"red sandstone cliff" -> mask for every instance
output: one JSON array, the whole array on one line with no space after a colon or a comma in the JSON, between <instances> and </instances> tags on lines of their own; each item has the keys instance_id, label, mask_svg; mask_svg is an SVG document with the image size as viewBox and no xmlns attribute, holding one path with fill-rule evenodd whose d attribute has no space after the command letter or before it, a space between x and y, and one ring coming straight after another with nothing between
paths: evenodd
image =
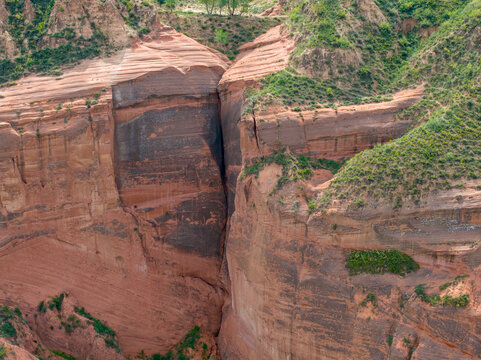
<instances>
[{"instance_id":1,"label":"red sandstone cliff","mask_svg":"<svg viewBox=\"0 0 481 360\"><path fill-rule=\"evenodd\" d=\"M0 166L2 175L0 193L0 302L21 307L26 312L32 313L40 300L67 290L95 316L102 319L118 333L121 346L128 353L136 353L143 348L147 353L168 351L196 324L214 334L219 328L224 294L217 280L222 260L223 231L225 222L224 190L221 177L222 151L219 139L218 101L215 87L227 66L224 57L169 28L161 28L147 40L108 59L87 61L59 77L28 77L1 92L5 96L0 102ZM40 336L46 345L54 341L43 331Z\"/></svg>"},{"instance_id":2,"label":"red sandstone cliff","mask_svg":"<svg viewBox=\"0 0 481 360\"><path fill-rule=\"evenodd\" d=\"M309 182L290 184L270 196L282 171L278 165L267 166L258 177L239 177L242 166L285 145L294 153L334 159L349 157L380 142L400 136L411 124L395 118L395 112L420 100L422 88L396 94L390 102L297 113L270 106L258 114L243 114L244 90L269 72L283 69L295 44L279 26L245 47L236 62L228 71L224 57L165 27L143 42L108 59L87 61L58 78L29 77L2 92L5 98L0 100L0 256L0 303L19 306L32 316L40 300L67 290L75 301L117 331L121 347L130 355L144 349L147 353L168 351L196 324L217 338L224 359L468 359L481 357L479 318L479 239L481 235L479 189L468 185L461 204L453 192L446 192L418 208L396 212L383 208L354 211L337 206L326 214L309 214L304 198L322 192L333 174L319 170ZM405 277L364 275L351 277L345 267L346 250L395 248L409 254L421 264L421 270ZM412 296L414 286L425 282L434 287L465 272L470 278L461 285L473 300L466 309L434 308ZM49 321L31 322L42 343L83 357L85 346L66 337L63 331L49 332ZM377 294L377 307L359 305L369 292ZM410 348L404 338L417 346Z\"/></svg>"},{"instance_id":3,"label":"red sandstone cliff","mask_svg":"<svg viewBox=\"0 0 481 360\"><path fill-rule=\"evenodd\" d=\"M481 192L472 184L463 196L463 204L456 200L454 190L431 199L421 208L406 209L401 212L383 208L352 211L338 206L327 213L309 214L306 199L324 191L332 174L325 170L317 171L310 181L291 183L278 192L274 190L283 169L278 165L269 165L258 176L238 177L241 167L251 163L253 159L287 146L294 153L332 159L347 158L374 145L401 136L411 124L393 116L399 110L421 100L422 88L396 93L391 102L343 107L333 110L292 112L270 106L259 113L242 115L241 88L249 81L255 81L256 75L249 76L257 66L264 48L262 44L253 51L258 55L249 58L249 52L222 77L220 88L223 116L231 123L224 135L226 147L226 162L229 184L235 194L231 196L229 227L226 243L226 254L230 279L230 298L225 305L219 345L223 358L230 359L469 359L481 357L481 342L479 298L480 253L478 239L481 234L481 227L479 215ZM396 275L368 275L350 276L345 266L347 251L351 249L383 249L394 248L411 255L421 266L421 270L402 278ZM467 292L472 300L466 309L435 307L422 302L413 295L415 286L425 282L434 288L460 274L469 274L469 278L457 291ZM285 39L272 46L277 55L285 59L289 52L284 50ZM369 292L375 294L378 304L365 307L360 304ZM275 55L268 58L277 63Z\"/></svg>"}]
</instances>

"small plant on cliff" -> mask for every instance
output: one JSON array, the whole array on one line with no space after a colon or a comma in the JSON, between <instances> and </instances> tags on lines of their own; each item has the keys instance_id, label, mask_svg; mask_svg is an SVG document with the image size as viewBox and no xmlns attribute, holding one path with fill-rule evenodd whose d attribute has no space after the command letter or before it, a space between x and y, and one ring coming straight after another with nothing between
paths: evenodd
<instances>
[{"instance_id":1,"label":"small plant on cliff","mask_svg":"<svg viewBox=\"0 0 481 360\"><path fill-rule=\"evenodd\" d=\"M290 181L296 181L304 179L308 179L313 175L313 171L317 169L325 169L330 171L334 174L342 167L343 163L327 159L317 159L305 156L292 154L288 149L284 148L282 150L273 152L273 154L256 159L251 165L245 167L241 176L245 177L249 175L253 175L257 178L261 170L266 166L274 163L282 166L282 175L279 179L275 190L281 189L284 185Z\"/></svg>"},{"instance_id":2,"label":"small plant on cliff","mask_svg":"<svg viewBox=\"0 0 481 360\"><path fill-rule=\"evenodd\" d=\"M419 265L409 256L396 250L354 250L349 253L346 265L351 275L357 275L363 273L378 274L382 274L389 272L403 276L406 274L419 269Z\"/></svg>"},{"instance_id":3,"label":"small plant on cliff","mask_svg":"<svg viewBox=\"0 0 481 360\"><path fill-rule=\"evenodd\" d=\"M369 302L374 306L372 307L377 307L377 299L374 293L369 292L366 297L360 304L360 306L365 307Z\"/></svg>"},{"instance_id":4,"label":"small plant on cliff","mask_svg":"<svg viewBox=\"0 0 481 360\"><path fill-rule=\"evenodd\" d=\"M186 335L183 340L176 345L175 348L164 355L155 354L148 360L185 360L190 359L186 353L188 349L196 350L198 341L201 335L199 326L194 326ZM207 350L207 345L203 342L202 349L202 358L208 359Z\"/></svg>"},{"instance_id":5,"label":"small plant on cliff","mask_svg":"<svg viewBox=\"0 0 481 360\"><path fill-rule=\"evenodd\" d=\"M463 275L455 276L457 277L453 280L445 283L440 286L439 285L439 290L443 291L449 287L456 285L462 281L470 275L465 274Z\"/></svg>"},{"instance_id":6,"label":"small plant on cliff","mask_svg":"<svg viewBox=\"0 0 481 360\"><path fill-rule=\"evenodd\" d=\"M76 360L76 358L63 352L59 351L51 350L52 349L48 350L55 355L56 355L67 360Z\"/></svg>"},{"instance_id":7,"label":"small plant on cliff","mask_svg":"<svg viewBox=\"0 0 481 360\"><path fill-rule=\"evenodd\" d=\"M415 287L415 293L419 299L420 299L424 302L428 303L432 306L436 306L440 305L444 306L465 307L469 304L469 294L462 294L457 297L453 297L449 295L440 296L439 294L427 295L425 290L426 284L421 284Z\"/></svg>"},{"instance_id":8,"label":"small plant on cliff","mask_svg":"<svg viewBox=\"0 0 481 360\"><path fill-rule=\"evenodd\" d=\"M65 293L61 293L60 295L55 297L50 301L48 306L50 310L56 309L60 312L61 310L63 301L66 295Z\"/></svg>"},{"instance_id":9,"label":"small plant on cliff","mask_svg":"<svg viewBox=\"0 0 481 360\"><path fill-rule=\"evenodd\" d=\"M45 305L45 301L42 300L38 305L37 309L40 313L41 312L45 313L47 309L47 306Z\"/></svg>"},{"instance_id":10,"label":"small plant on cliff","mask_svg":"<svg viewBox=\"0 0 481 360\"><path fill-rule=\"evenodd\" d=\"M120 351L115 331L110 328L104 323L98 319L94 317L89 313L85 311L83 307L81 308L75 307L74 310L76 313L90 320L89 324L93 326L95 331L100 335L104 336L104 340L107 346L116 349Z\"/></svg>"},{"instance_id":11,"label":"small plant on cliff","mask_svg":"<svg viewBox=\"0 0 481 360\"><path fill-rule=\"evenodd\" d=\"M6 359L5 358L7 354L7 353L6 349L4 345L1 345L0 348L0 360Z\"/></svg>"}]
</instances>

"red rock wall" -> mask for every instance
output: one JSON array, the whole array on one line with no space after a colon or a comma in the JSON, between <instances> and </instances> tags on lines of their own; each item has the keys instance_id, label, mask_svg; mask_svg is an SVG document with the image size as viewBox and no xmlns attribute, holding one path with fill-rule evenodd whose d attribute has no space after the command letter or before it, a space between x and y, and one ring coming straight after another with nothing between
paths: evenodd
<instances>
[{"instance_id":1,"label":"red rock wall","mask_svg":"<svg viewBox=\"0 0 481 360\"><path fill-rule=\"evenodd\" d=\"M223 359L472 359L481 357L480 298L480 248L477 239L481 234L479 213L481 194L472 183L464 196L463 204L455 200L458 190L445 193L429 200L420 208L407 208L401 212L393 212L392 208L348 211L342 207L328 214L309 215L305 197L312 197L328 185L329 175L319 170L309 182L286 185L281 191L273 191L282 172L279 165L268 166L258 177L238 177L242 167L254 159L286 146L294 153L333 159L344 159L375 145L401 136L411 124L395 119L396 112L419 101L422 95L422 87L397 94L388 102L313 111L293 112L271 106L251 114L243 114L243 88L255 82L259 62L268 62L269 56L262 57L264 44L259 44L254 53L247 51L234 66L225 73L219 87L221 101L226 165L228 186L234 193L229 200L231 214L226 242L226 255L230 280L230 293L224 308L222 325L218 342ZM382 249L395 248L412 256L421 266L420 270L403 278L392 274L350 276L345 266L349 249ZM469 294L471 300L468 308L432 307L413 296L415 286L426 282L433 293L442 284L461 274L469 274L469 278L458 291ZM375 294L378 306L360 305L369 292ZM277 42L274 47L281 58L285 55L283 46Z\"/></svg>"},{"instance_id":2,"label":"red rock wall","mask_svg":"<svg viewBox=\"0 0 481 360\"><path fill-rule=\"evenodd\" d=\"M469 209L420 210L397 214L379 212L368 214L342 212L309 216L301 188L307 188L309 183L291 184L273 196L269 195L275 186L280 170L279 166L270 166L256 179L251 177L239 181L236 196L236 209L231 219L226 251L231 283L231 305L226 307L219 342L223 358L280 359L471 359L481 357L481 337L479 299L481 292L479 280L481 259L479 245L476 240L481 234L479 216L480 202ZM350 276L345 266L348 249L380 249L395 248L412 256L420 264L421 269L404 277L390 274ZM471 301L468 308L432 307L413 296L415 286L424 283L428 285L431 292L436 292L439 285L461 274L470 274L462 291L469 294ZM377 297L377 307L360 305L369 292ZM417 345L410 358L405 336ZM392 335L392 346L387 342Z\"/></svg>"},{"instance_id":3,"label":"red rock wall","mask_svg":"<svg viewBox=\"0 0 481 360\"><path fill-rule=\"evenodd\" d=\"M30 77L19 81L18 85L4 90L0 105L0 170L0 302L18 306L31 313L42 299L67 291L94 316L103 320L118 333L121 348L132 355L143 349L148 353L165 352L181 340L195 324L213 334L219 330L224 293L218 281L225 224L225 198L221 175L222 151L220 146L216 86L226 66L222 56L169 29L158 29L151 35L154 39L140 44L109 59L94 60L68 71L58 79ZM51 345L48 333L41 333L42 342L59 350L60 338ZM65 352L69 341L65 336Z\"/></svg>"}]
</instances>

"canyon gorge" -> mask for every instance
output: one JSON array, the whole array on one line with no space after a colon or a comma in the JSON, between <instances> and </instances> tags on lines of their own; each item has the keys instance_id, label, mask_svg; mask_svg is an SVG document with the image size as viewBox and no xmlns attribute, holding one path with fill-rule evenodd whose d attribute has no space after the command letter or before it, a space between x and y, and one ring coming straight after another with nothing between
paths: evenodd
<instances>
[{"instance_id":1,"label":"canyon gorge","mask_svg":"<svg viewBox=\"0 0 481 360\"><path fill-rule=\"evenodd\" d=\"M109 55L87 58L57 74L29 74L0 89L0 305L1 345L6 350L5 359L174 359L159 354L178 352L179 359L481 359L481 189L479 177L456 177L454 185L424 194L421 200L394 205L384 198L370 204L359 195L338 196L332 191L337 174L352 167L349 159L391 144L420 125L410 111L424 108L431 87L425 78L372 101L344 102L329 106L295 107L278 101L252 100L248 92L266 87L265 76L290 70L299 41L286 24L277 25L239 47L235 60L191 38L145 12L150 28L143 36L126 36L126 26L112 1L87 0L80 6L90 9L91 23L74 27L86 38L98 28L118 41L119 49ZM411 272L354 273L345 265L352 251L379 251L406 254L418 266ZM83 11L75 1L57 1L51 13L58 19L50 25L57 31ZM7 6L0 0L1 43L7 57L16 47L5 26ZM363 17L382 23L384 15L374 1L358 1ZM440 293L439 299L470 299L460 306L443 306L423 291ZM342 60L334 50L332 60L352 64L358 61L353 49ZM479 23L469 43L479 51ZM264 14L279 14L279 4ZM322 205L323 196L333 193L327 205ZM318 160L327 166L302 165ZM471 78L481 80L477 72Z\"/></svg>"}]
</instances>

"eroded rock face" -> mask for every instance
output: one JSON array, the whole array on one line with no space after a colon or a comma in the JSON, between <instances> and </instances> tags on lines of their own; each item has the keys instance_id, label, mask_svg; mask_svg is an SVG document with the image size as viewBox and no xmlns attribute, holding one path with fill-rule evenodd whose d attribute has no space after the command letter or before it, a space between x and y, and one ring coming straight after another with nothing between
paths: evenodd
<instances>
[{"instance_id":1,"label":"eroded rock face","mask_svg":"<svg viewBox=\"0 0 481 360\"><path fill-rule=\"evenodd\" d=\"M422 88L399 93L389 102L297 113L270 106L259 113L244 113L244 90L270 72L283 69L295 44L279 26L244 47L239 59L228 71L225 57L168 28L158 27L144 41L109 58L88 61L58 77L28 77L1 92L0 106L0 303L18 306L33 315L40 300L64 291L116 331L126 354L164 352L172 348L196 324L213 336L220 330L218 341L224 359L468 359L481 357L479 286L481 251L477 240L481 237L480 190L468 183L459 200L459 188L427 200L421 208L351 210L338 205L327 214L310 214L306 200L326 188L332 175L328 170L317 170L310 181L286 184L281 190L273 191L282 172L280 165L269 165L257 177L239 177L243 166L286 145L291 153L342 160L374 145L400 136L410 124L395 118L396 111L416 103L422 96ZM349 249L379 249L394 248L413 256L422 269L403 278L393 274L350 276L344 264ZM425 282L433 289L463 273L470 276L453 291L469 294L471 301L467 308L433 307L412 296L415 286ZM49 335L50 322L40 319L31 324L42 342L61 347L82 359L91 349L80 343L72 344L61 330ZM376 295L377 303L362 304L369 293Z\"/></svg>"},{"instance_id":2,"label":"eroded rock face","mask_svg":"<svg viewBox=\"0 0 481 360\"><path fill-rule=\"evenodd\" d=\"M281 173L280 165L271 165L261 172L258 178L248 177L237 182L236 208L231 220L226 252L231 283L231 303L225 311L220 336L220 347L223 358L276 359L440 359L472 359L481 357L480 309L479 305L480 249L477 240L481 234L479 215L481 194L470 189L472 200L462 209L454 204L454 193L446 195L444 205L438 202L439 208L419 209L396 213L392 211L348 212L343 209L326 214L310 215L303 197L310 184L306 182L286 185L283 189L271 195ZM410 255L421 265L421 269L404 277L390 274L350 276L345 266L349 249L381 249L394 248ZM413 296L416 285L425 283L434 294L440 285L464 274L470 275L464 283L451 291L470 295L470 304L465 308L432 306ZM375 294L377 305L361 305L369 293Z\"/></svg>"},{"instance_id":3,"label":"eroded rock face","mask_svg":"<svg viewBox=\"0 0 481 360\"><path fill-rule=\"evenodd\" d=\"M289 57L295 45L294 41L288 37L288 33L284 26L280 25L273 28L250 43L245 44L240 48L241 52L238 57L236 63L225 73L220 81L218 89L221 106L221 117L224 149L226 186L228 192L229 216L234 210L235 206L234 202L236 187L236 182L242 166L241 137L239 130L239 121L243 116L244 92L247 87L253 85L256 81L272 72L283 70L287 66Z\"/></svg>"},{"instance_id":4,"label":"eroded rock face","mask_svg":"<svg viewBox=\"0 0 481 360\"><path fill-rule=\"evenodd\" d=\"M224 294L217 280L222 259L221 253L225 220L225 199L221 176L222 150L220 146L216 86L226 67L225 57L168 28L158 28L146 41L111 58L88 61L64 74L61 78L28 77L2 92L5 97L0 104L0 166L2 174L0 194L0 302L14 305L30 311L44 298L66 290L92 313L117 331L121 346L126 353L136 353L142 349L148 353L165 352L182 339L195 324L213 334L219 329Z\"/></svg>"},{"instance_id":5,"label":"eroded rock face","mask_svg":"<svg viewBox=\"0 0 481 360\"><path fill-rule=\"evenodd\" d=\"M395 119L396 112L419 101L422 95L422 88L394 94L393 101L327 110L292 112L273 107L251 114L243 114L241 88L250 83L238 75L235 65L224 74L220 88L221 100L235 106L223 108L231 127L224 132L227 173L231 172L232 182L228 184L235 190L226 245L226 252L230 281L230 297L225 305L219 343L222 357L228 359L468 359L480 357L481 339L479 299L480 253L478 239L481 234L479 215L481 193L473 184L467 185L460 202L458 188L426 200L422 207L404 208L401 212L388 208L358 210L345 208L340 204L328 213L310 214L305 198L310 198L328 187L330 176L326 171L317 171L311 180L288 184L276 191L277 181L283 175L280 165L268 165L258 176L238 177L242 165L251 164L254 159L285 146L293 153L332 159L344 159L372 146L403 135L410 123ZM410 255L420 264L421 269L404 277L392 274L350 276L346 266L346 258L350 249L388 249L393 248ZM440 285L462 274L469 274L468 279L452 292L468 294L471 300L467 308L433 307L413 295L416 286L425 282L434 294ZM377 305L363 303L370 292L377 298ZM239 65L249 70L250 59L246 56L240 60ZM239 149L230 155L230 149Z\"/></svg>"}]
</instances>

